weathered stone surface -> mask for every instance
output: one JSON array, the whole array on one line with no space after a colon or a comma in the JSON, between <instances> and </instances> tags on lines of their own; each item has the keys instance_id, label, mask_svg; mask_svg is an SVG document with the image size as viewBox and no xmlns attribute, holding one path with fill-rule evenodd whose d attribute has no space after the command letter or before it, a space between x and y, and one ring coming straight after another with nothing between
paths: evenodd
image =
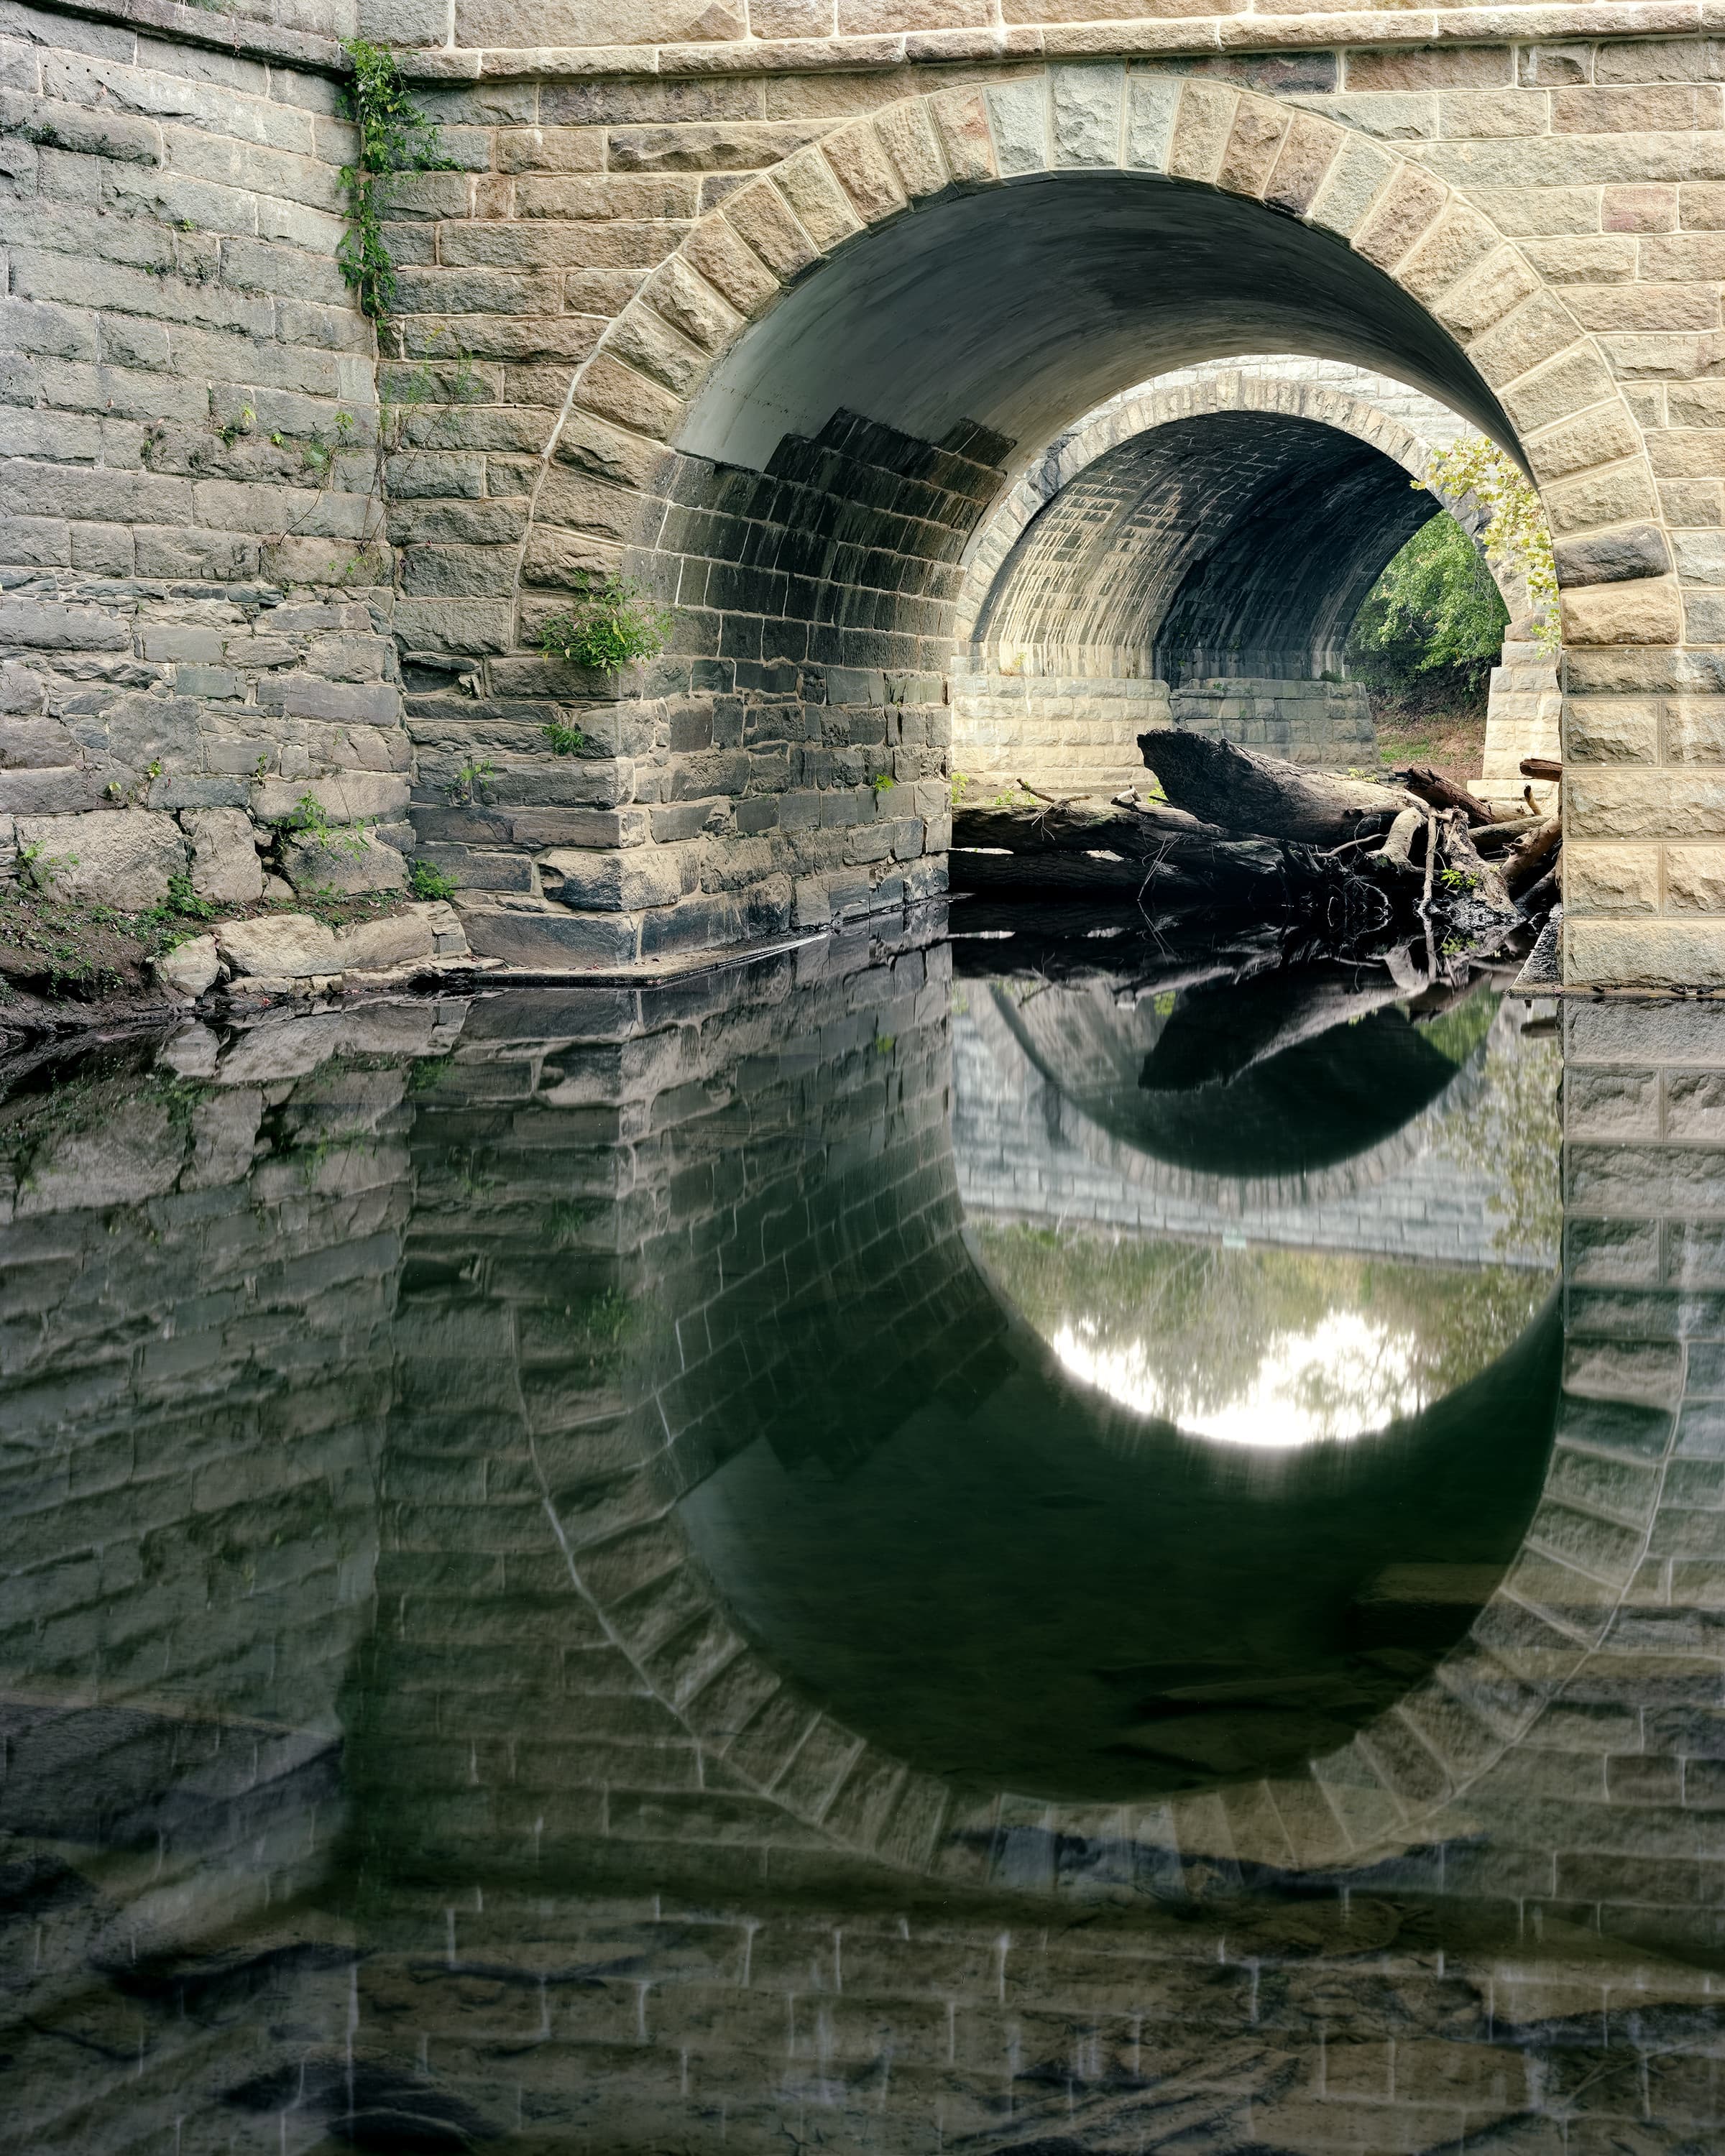
<instances>
[{"instance_id":1,"label":"weathered stone surface","mask_svg":"<svg viewBox=\"0 0 1725 2156\"><path fill-rule=\"evenodd\" d=\"M334 932L306 914L268 916L223 924L215 933L220 955L238 974L294 977L333 973L340 970L334 956Z\"/></svg>"},{"instance_id":2,"label":"weathered stone surface","mask_svg":"<svg viewBox=\"0 0 1725 2156\"><path fill-rule=\"evenodd\" d=\"M192 845L192 886L199 896L213 901L242 903L258 899L263 894L263 871L249 818L238 808L183 811L179 820Z\"/></svg>"},{"instance_id":3,"label":"weathered stone surface","mask_svg":"<svg viewBox=\"0 0 1725 2156\"><path fill-rule=\"evenodd\" d=\"M419 906L398 915L331 931L307 915L280 915L223 924L215 931L220 953L238 974L266 979L305 979L383 970L435 956L438 931L427 907Z\"/></svg>"},{"instance_id":4,"label":"weathered stone surface","mask_svg":"<svg viewBox=\"0 0 1725 2156\"><path fill-rule=\"evenodd\" d=\"M407 861L395 848L368 834L353 842L326 845L298 837L285 842L282 850L284 874L296 891L329 890L342 895L401 890L408 880Z\"/></svg>"},{"instance_id":5,"label":"weathered stone surface","mask_svg":"<svg viewBox=\"0 0 1725 2156\"><path fill-rule=\"evenodd\" d=\"M216 937L211 933L188 938L155 962L155 970L163 986L176 995L195 999L214 984L218 974L220 963Z\"/></svg>"},{"instance_id":6,"label":"weathered stone surface","mask_svg":"<svg viewBox=\"0 0 1725 2156\"><path fill-rule=\"evenodd\" d=\"M171 817L137 809L67 816L20 816L17 820L18 844L34 877L68 896L100 901L123 910L142 910L167 897L170 879L187 872L187 840Z\"/></svg>"}]
</instances>

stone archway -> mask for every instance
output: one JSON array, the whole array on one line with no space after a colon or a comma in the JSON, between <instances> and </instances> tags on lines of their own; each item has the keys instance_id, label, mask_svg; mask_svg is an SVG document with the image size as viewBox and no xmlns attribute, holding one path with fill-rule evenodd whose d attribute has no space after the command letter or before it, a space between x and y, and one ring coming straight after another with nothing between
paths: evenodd
<instances>
[{"instance_id":1,"label":"stone archway","mask_svg":"<svg viewBox=\"0 0 1725 2156\"><path fill-rule=\"evenodd\" d=\"M1146 382L1086 415L1028 470L970 542L957 615L951 687L953 769L988 794L1021 777L1052 791L1111 793L1144 783L1137 736L1171 721L1331 768L1373 763L1370 711L1361 685L1344 680L1342 643L1363 589L1435 504L1475 531L1478 506L1429 486L1434 453L1476 430L1438 400L1368 369L1286 354L1211 362ZM1532 646L1507 649L1491 675L1481 791L1520 798L1522 757L1560 753L1556 668ZM1512 623L1529 610L1522 578L1494 571ZM1207 620L1224 648L1181 650ZM1260 647L1245 653L1226 617Z\"/></svg>"},{"instance_id":2,"label":"stone archway","mask_svg":"<svg viewBox=\"0 0 1725 2156\"><path fill-rule=\"evenodd\" d=\"M535 488L516 599L516 637L531 641L578 572L628 569L680 610L667 658L620 701L597 697L602 685L521 655L485 663L492 690L577 705L593 757L556 778L560 803L598 814L555 859L527 831L499 845L526 865L521 887L473 919L481 951L591 963L639 957L876 910L941 887L947 831L945 664L963 547L1014 469L1059 426L1145 370L1313 323L1307 344L1400 368L1522 448L1560 529L1570 690L1589 742L1640 723L1629 697L1647 672L1633 647L1681 641L1680 608L1637 426L1590 338L1518 248L1448 186L1394 151L1257 95L1212 83L1080 64L907 100L840 128L743 186L696 223L579 367ZM1276 270L1202 322L1175 308L1149 350L1142 315L1144 218L1152 209L1170 234L1159 291L1208 290L1247 234ZM503 809L542 801L547 780L502 738L492 798ZM1621 951L1572 927L1572 974L1620 967ZM454 697L428 774L459 764L465 742ZM1003 269L1005 247L1049 286L1034 309ZM1577 829L1575 879L1599 847Z\"/></svg>"}]
</instances>

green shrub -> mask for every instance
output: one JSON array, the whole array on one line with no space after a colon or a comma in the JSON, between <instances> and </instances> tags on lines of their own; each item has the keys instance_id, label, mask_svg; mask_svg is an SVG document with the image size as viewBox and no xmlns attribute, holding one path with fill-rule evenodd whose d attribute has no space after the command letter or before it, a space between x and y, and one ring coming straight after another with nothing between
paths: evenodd
<instances>
[{"instance_id":1,"label":"green shrub","mask_svg":"<svg viewBox=\"0 0 1725 2156\"><path fill-rule=\"evenodd\" d=\"M410 865L410 886L413 897L424 901L448 901L453 898L458 887L454 879L431 862L416 858Z\"/></svg>"},{"instance_id":2,"label":"green shrub","mask_svg":"<svg viewBox=\"0 0 1725 2156\"><path fill-rule=\"evenodd\" d=\"M659 655L667 645L673 619L672 612L655 603L629 580L615 576L601 581L589 579L577 593L570 611L547 620L540 633L540 649L545 654L589 670L608 672Z\"/></svg>"}]
</instances>

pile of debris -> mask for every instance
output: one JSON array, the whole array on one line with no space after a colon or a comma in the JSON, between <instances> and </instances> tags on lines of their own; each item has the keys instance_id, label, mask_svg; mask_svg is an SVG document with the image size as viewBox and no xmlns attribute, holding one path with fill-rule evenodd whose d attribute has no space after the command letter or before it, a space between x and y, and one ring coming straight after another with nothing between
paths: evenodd
<instances>
[{"instance_id":1,"label":"pile of debris","mask_svg":"<svg viewBox=\"0 0 1725 2156\"><path fill-rule=\"evenodd\" d=\"M1316 773L1208 737L1167 727L1139 736L1139 747L1166 799L1148 804L1126 793L1103 803L1035 793L1026 804L954 810L950 869L952 888L995 893L1117 895L1163 912L1193 906L1297 916L1345 940L1410 927L1435 942L1478 942L1546 917L1558 900L1561 820L1527 800L1526 814L1496 810L1430 768L1415 766L1392 773L1393 784ZM1529 759L1525 777L1556 779L1561 767Z\"/></svg>"}]
</instances>

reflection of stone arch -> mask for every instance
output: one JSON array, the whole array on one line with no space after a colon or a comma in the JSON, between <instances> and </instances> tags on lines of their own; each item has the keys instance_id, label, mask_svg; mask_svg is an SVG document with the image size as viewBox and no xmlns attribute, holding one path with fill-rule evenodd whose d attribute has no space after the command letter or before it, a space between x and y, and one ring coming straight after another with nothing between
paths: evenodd
<instances>
[{"instance_id":1,"label":"reflection of stone arch","mask_svg":"<svg viewBox=\"0 0 1725 2156\"><path fill-rule=\"evenodd\" d=\"M1133 1145L1110 1131L1064 1095L1058 1106L1060 1132L1091 1161L1131 1184L1204 1204L1221 1216L1309 1205L1371 1189L1430 1147L1445 1121L1477 1100L1485 1087L1484 1065L1490 1042L1482 1042L1461 1065L1435 1101L1392 1134L1344 1161L1293 1177L1233 1178L1189 1170ZM1045 1070L1010 1015L1009 1001L999 991L993 998L973 1001L969 1015L1003 1070L1027 1088L1047 1086L1059 1092L1058 1077ZM1493 1029L1506 1029L1515 1019L1501 1010Z\"/></svg>"},{"instance_id":2,"label":"reflection of stone arch","mask_svg":"<svg viewBox=\"0 0 1725 2156\"><path fill-rule=\"evenodd\" d=\"M648 1340L623 1390L559 1376L557 1312L512 1306L509 1269L497 1267L492 1301L403 1314L406 1430L456 1383L497 1416L516 1415L536 1502L492 1524L480 1507L439 1514L446 1534L473 1534L476 1549L538 1548L528 1531L549 1513L562 1571L585 1613L572 1627L537 1620L615 1656L664 1727L706 1763L696 1779L723 1803L749 1804L761 1837L865 1853L897 1869L1093 1890L1217 1860L1331 1871L1367 1865L1420 1843L1535 1727L1609 1626L1654 1517L1656 1480L1602 1481L1597 1465L1615 1435L1617 1369L1576 1368L1545 1494L1526 1545L1462 1647L1392 1712L1307 1771L1139 1808L1050 1804L1003 1793L961 1805L945 1784L893 1757L804 1697L739 1635L675 1517L679 1497L719 1463L722 1402L758 1398L787 1429L806 1427L814 1393L779 1353L806 1296L830 1289L835 1309L890 1313L860 1337L828 1327L819 1341L843 1341L861 1380L920 1388L952 1371L982 1383L999 1315L963 1244L944 1120L892 1109L882 1135L876 1084L858 1081L854 1109L839 1116L825 1093L818 1142L793 1112L783 1130L757 1129L742 1151L765 1163L735 1213L660 1221L650 1270L681 1345ZM673 1112L631 1114L631 1127L675 1133L675 1164L688 1190L739 1153L735 1093L716 1061L681 1054L629 1060L682 1104ZM945 1029L911 952L900 991L868 989L869 1029L921 1108L941 1099ZM571 1092L553 1058L534 1104L515 1114L524 1189L540 1176ZM797 1039L834 1038L836 1055L856 1059L842 978L831 1009L799 1012ZM780 1029L717 1030L752 1055L750 1096L761 1094ZM691 1101L701 1086L714 1125L703 1137ZM387 1593L412 1578L385 1566Z\"/></svg>"}]
</instances>

